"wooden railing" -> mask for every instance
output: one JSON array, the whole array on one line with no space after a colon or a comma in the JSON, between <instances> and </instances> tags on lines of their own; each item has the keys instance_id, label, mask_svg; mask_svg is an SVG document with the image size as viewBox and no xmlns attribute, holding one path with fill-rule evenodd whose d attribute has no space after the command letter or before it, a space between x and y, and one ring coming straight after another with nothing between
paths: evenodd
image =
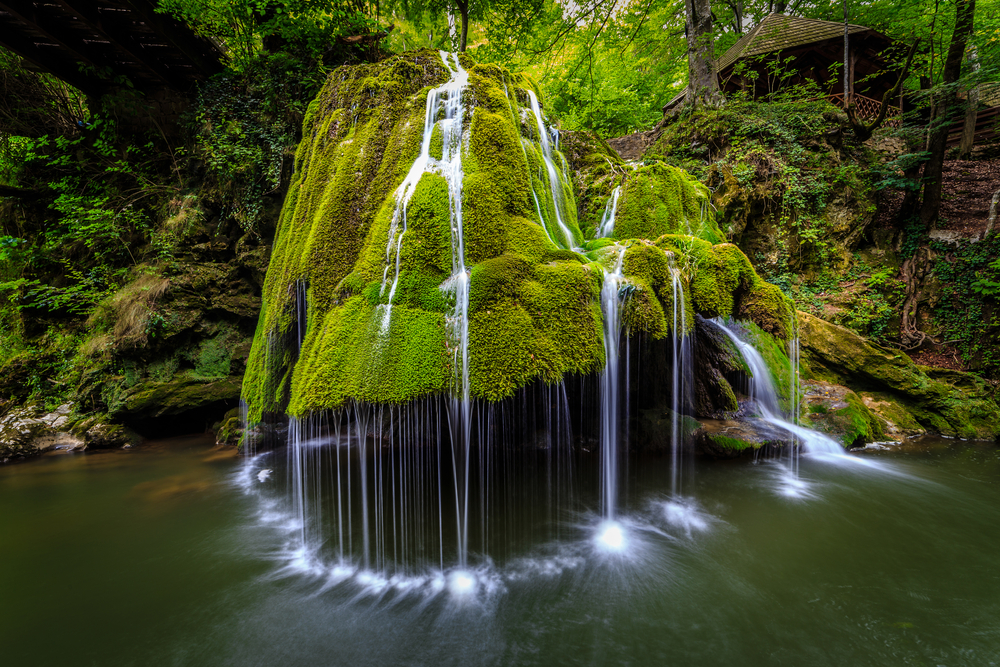
<instances>
[{"instance_id":1,"label":"wooden railing","mask_svg":"<svg viewBox=\"0 0 1000 667\"><path fill-rule=\"evenodd\" d=\"M854 93L851 98L856 110L857 115L861 120L868 121L872 121L878 116L882 103L878 100L862 95ZM890 127L899 127L900 123L900 109L895 106L889 105L886 115L884 125ZM843 93L826 96L833 104L841 108L845 108Z\"/></svg>"}]
</instances>

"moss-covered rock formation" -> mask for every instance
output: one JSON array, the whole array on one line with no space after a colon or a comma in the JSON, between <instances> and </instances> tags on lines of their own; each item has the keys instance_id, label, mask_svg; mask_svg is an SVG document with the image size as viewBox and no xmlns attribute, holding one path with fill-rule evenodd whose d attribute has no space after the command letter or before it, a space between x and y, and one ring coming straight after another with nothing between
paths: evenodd
<instances>
[{"instance_id":1,"label":"moss-covered rock formation","mask_svg":"<svg viewBox=\"0 0 1000 667\"><path fill-rule=\"evenodd\" d=\"M993 439L1000 435L1000 408L990 399L983 380L967 374L954 372L941 375L928 368L916 365L906 354L877 347L850 331L799 311L803 371L808 377L850 387L859 395L865 406L881 418L886 431L904 434L923 431L967 438Z\"/></svg>"},{"instance_id":2,"label":"moss-covered rock formation","mask_svg":"<svg viewBox=\"0 0 1000 667\"><path fill-rule=\"evenodd\" d=\"M557 382L568 374L591 374L603 368L604 355L599 294L605 271L620 258L627 283L623 320L628 332L663 339L673 327L674 275L679 275L686 306L685 332L692 329L695 315L747 318L779 338L788 338L792 309L779 289L761 280L744 254L724 241L708 202L707 190L679 168L657 163L626 169L606 145L582 135L566 141L573 163L556 148L549 163L529 97L538 93L530 80L495 66L478 65L462 56L469 83L461 93L462 118L460 189L435 162L454 152L438 115L430 139L427 166L405 198L399 192L422 148L429 95L444 96L454 67L434 51L419 51L368 65L334 71L308 113L265 284L262 311L242 390L253 419L271 411L298 414L339 407L348 401L399 404L424 395L452 391L461 361L456 354L456 235L460 211L465 266L469 268L468 323L470 389L473 397L500 401L532 381ZM593 215L580 227L574 189L580 179L599 179L622 188L614 239L593 240Z\"/></svg>"}]
</instances>

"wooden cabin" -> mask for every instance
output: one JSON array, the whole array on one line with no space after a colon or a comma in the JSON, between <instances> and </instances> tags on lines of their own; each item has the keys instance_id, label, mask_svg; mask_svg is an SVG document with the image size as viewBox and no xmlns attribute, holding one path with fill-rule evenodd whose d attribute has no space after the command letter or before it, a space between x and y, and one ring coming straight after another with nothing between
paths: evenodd
<instances>
[{"instance_id":1,"label":"wooden cabin","mask_svg":"<svg viewBox=\"0 0 1000 667\"><path fill-rule=\"evenodd\" d=\"M720 89L728 95L742 90L757 98L806 81L814 81L818 86L820 95L827 95L835 105L844 106L843 66L844 56L844 24L772 13L746 33L717 60ZM894 48L902 51L902 46L884 34L862 25L849 24L848 93L863 118L876 115L883 96L896 82L899 71L885 55ZM685 96L683 92L664 107L664 112L680 103ZM900 102L898 98L888 112L888 117L898 115Z\"/></svg>"}]
</instances>

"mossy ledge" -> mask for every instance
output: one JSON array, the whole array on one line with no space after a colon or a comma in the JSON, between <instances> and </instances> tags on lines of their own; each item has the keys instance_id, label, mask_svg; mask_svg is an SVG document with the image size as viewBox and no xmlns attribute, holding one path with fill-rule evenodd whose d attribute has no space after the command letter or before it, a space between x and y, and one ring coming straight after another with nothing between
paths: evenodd
<instances>
[{"instance_id":1,"label":"mossy ledge","mask_svg":"<svg viewBox=\"0 0 1000 667\"><path fill-rule=\"evenodd\" d=\"M917 424L926 432L976 439L996 439L1000 434L1000 408L988 396L984 381L968 374L952 373L951 383L935 378L902 352L879 348L852 332L803 312L798 312L802 351L803 375L808 378L847 386L868 400L862 402L875 412L887 430L913 430ZM857 431L861 432L872 428L859 422ZM861 402L853 400L855 411L860 412Z\"/></svg>"},{"instance_id":2,"label":"mossy ledge","mask_svg":"<svg viewBox=\"0 0 1000 667\"><path fill-rule=\"evenodd\" d=\"M453 389L456 361L452 322L454 295L444 288L453 270L448 182L431 169L420 178L406 207L407 229L400 243L400 270L389 318L385 276L394 272L395 255L387 252L398 188L420 151L427 95L450 77L439 53L424 49L374 64L336 69L309 110L264 287L263 306L242 390L252 421L271 411L298 415L339 407L350 401L393 405ZM682 170L657 164L635 169L624 187L637 189L626 208L632 216L612 239L585 243L566 158L555 150L556 186L545 174L536 121L528 105L528 89L538 93L532 81L496 66L481 66L462 56L469 83L463 94L464 115L462 201L466 266L470 269L469 318L470 387L473 397L493 401L507 398L532 381L557 382L568 374L594 374L605 364L599 295L604 269L615 253L624 252L624 273L630 285L625 310L627 332L665 338L672 324L672 271L681 271L689 331L696 315L748 318L779 339L789 336L791 308L779 290L761 280L741 251L722 241L701 186ZM431 155L441 155L441 132L432 133ZM573 246L556 226L556 206ZM683 222L698 216L693 228Z\"/></svg>"}]
</instances>

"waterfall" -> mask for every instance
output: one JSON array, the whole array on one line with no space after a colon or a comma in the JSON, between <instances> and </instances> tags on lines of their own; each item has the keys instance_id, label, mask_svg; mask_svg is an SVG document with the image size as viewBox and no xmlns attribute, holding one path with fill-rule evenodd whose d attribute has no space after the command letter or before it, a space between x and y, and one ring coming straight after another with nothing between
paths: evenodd
<instances>
[{"instance_id":1,"label":"waterfall","mask_svg":"<svg viewBox=\"0 0 1000 667\"><path fill-rule=\"evenodd\" d=\"M536 121L537 129L542 150L542 155L548 176L554 202L554 210L557 223L564 239L566 248L575 248L573 235L564 222L562 209L564 204L562 187L557 170L552 158L553 154L548 132L543 120L538 100L534 92L530 88L527 92L531 105L531 109Z\"/></svg>"},{"instance_id":2,"label":"waterfall","mask_svg":"<svg viewBox=\"0 0 1000 667\"><path fill-rule=\"evenodd\" d=\"M453 263L459 254L458 262L464 273L464 253L461 228L461 192L463 175L461 161L464 109L461 102L462 92L468 83L468 74L461 66L456 55L441 51L441 58L450 75L449 81L429 92L426 100L421 149L404 179L395 192L395 205L389 229L380 297L385 292L389 269L395 267L389 290L381 327L383 335L388 332L393 301L399 281L402 242L407 230L407 207L419 181L426 172L439 172L448 182L453 248ZM443 136L443 153L441 161L431 157L430 150L434 129L439 121ZM437 121L443 100L445 119ZM456 296L461 297L461 289L457 289ZM465 293L467 298L467 280Z\"/></svg>"},{"instance_id":3,"label":"waterfall","mask_svg":"<svg viewBox=\"0 0 1000 667\"><path fill-rule=\"evenodd\" d=\"M621 290L625 283L622 271L625 248L615 245L616 255L613 269L605 274L600 296L604 334L605 366L600 379L601 412L600 417L601 502L603 515L608 520L614 519L617 500L618 466L619 449L618 432L620 422L619 389L619 346L622 326L621 307Z\"/></svg>"},{"instance_id":4,"label":"waterfall","mask_svg":"<svg viewBox=\"0 0 1000 667\"><path fill-rule=\"evenodd\" d=\"M840 444L822 434L791 422L782 415L775 386L769 370L760 352L752 345L742 340L734 330L717 320L713 320L735 345L751 372L749 397L755 402L763 420L789 433L796 439L800 440L804 449L810 453L841 457L847 456ZM792 374L794 383L798 373L795 368ZM792 396L793 410L796 403L796 393ZM793 413L789 418L797 422L797 414Z\"/></svg>"},{"instance_id":5,"label":"waterfall","mask_svg":"<svg viewBox=\"0 0 1000 667\"><path fill-rule=\"evenodd\" d=\"M603 212L601 221L598 230L598 236L603 237L610 237L613 233L616 213L621 186L616 186L613 191L608 204Z\"/></svg>"},{"instance_id":6,"label":"waterfall","mask_svg":"<svg viewBox=\"0 0 1000 667\"><path fill-rule=\"evenodd\" d=\"M681 461L683 446L682 422L683 414L688 405L693 385L690 375L693 371L692 360L691 337L686 334L686 305L681 272L675 265L670 255L670 270L672 285L672 363L671 390L671 495L676 496L680 493Z\"/></svg>"}]
</instances>

